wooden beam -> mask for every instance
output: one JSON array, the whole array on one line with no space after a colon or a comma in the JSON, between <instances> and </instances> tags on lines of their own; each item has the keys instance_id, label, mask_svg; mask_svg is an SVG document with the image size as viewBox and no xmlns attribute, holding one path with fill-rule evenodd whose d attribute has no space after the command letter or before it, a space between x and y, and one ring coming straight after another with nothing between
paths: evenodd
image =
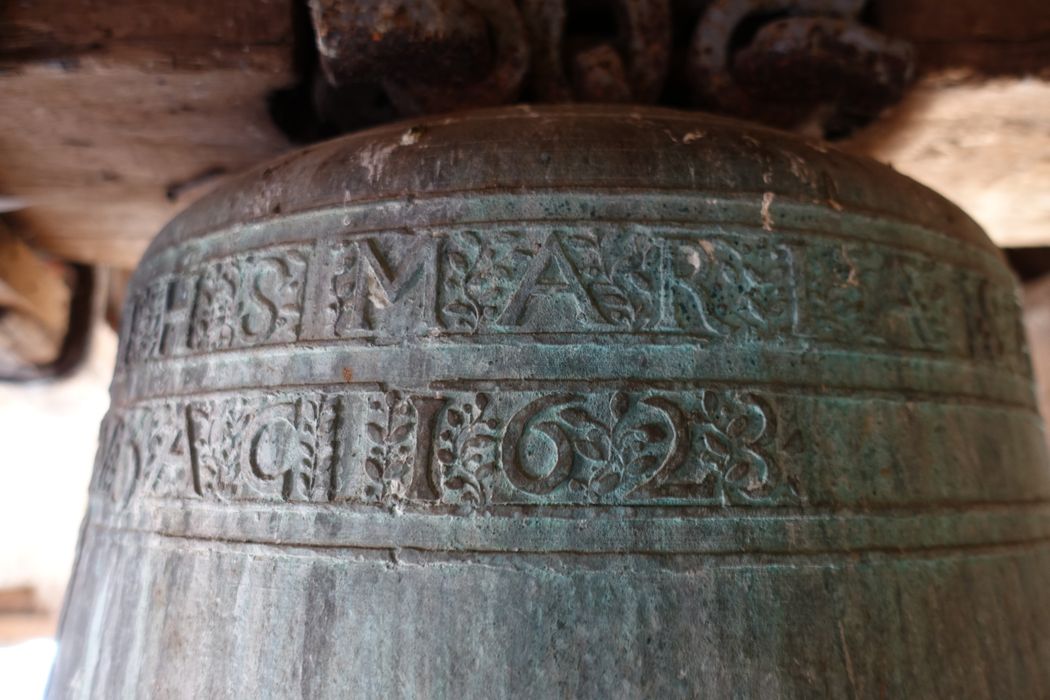
<instances>
[{"instance_id":1,"label":"wooden beam","mask_svg":"<svg viewBox=\"0 0 1050 700\"><path fill-rule=\"evenodd\" d=\"M180 209L228 172L234 172L291 147L270 121L266 101L270 91L293 83L291 3L249 0L160 3L45 0L37 3L8 3L0 13L0 68L0 95L0 194L17 197L29 205L16 219L38 246L73 260L123 267L133 266L156 231Z\"/></svg>"}]
</instances>

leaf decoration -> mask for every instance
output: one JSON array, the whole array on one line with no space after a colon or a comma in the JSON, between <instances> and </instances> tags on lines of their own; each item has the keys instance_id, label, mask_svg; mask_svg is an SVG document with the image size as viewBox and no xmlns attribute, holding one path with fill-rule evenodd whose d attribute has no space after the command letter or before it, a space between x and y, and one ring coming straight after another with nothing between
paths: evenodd
<instances>
[{"instance_id":1,"label":"leaf decoration","mask_svg":"<svg viewBox=\"0 0 1050 700\"><path fill-rule=\"evenodd\" d=\"M194 488L198 496L210 496L222 500L236 493L236 478L240 470L239 461L243 440L252 417L243 398L220 400L193 405L188 408L188 417L192 432L191 447L195 452L194 467Z\"/></svg>"},{"instance_id":2,"label":"leaf decoration","mask_svg":"<svg viewBox=\"0 0 1050 700\"><path fill-rule=\"evenodd\" d=\"M573 500L615 502L652 478L672 453L675 438L669 415L660 407L646 402L642 396L620 391L609 395L567 396L557 403L539 401L532 404L538 408L527 420L525 432L519 440L528 440L530 431L544 434L559 460L570 454L571 464L562 463L558 472L537 465L516 468L514 486L530 493L531 479L536 483L537 493L558 493ZM545 473L543 478L527 475Z\"/></svg>"},{"instance_id":3,"label":"leaf decoration","mask_svg":"<svg viewBox=\"0 0 1050 700\"><path fill-rule=\"evenodd\" d=\"M764 503L795 496L792 486L781 479L765 454L776 449L776 437L771 429L770 410L751 394L730 390L722 391L706 390L702 398L694 427L698 449L696 458L710 476L714 495L724 501L734 503Z\"/></svg>"},{"instance_id":4,"label":"leaf decoration","mask_svg":"<svg viewBox=\"0 0 1050 700\"><path fill-rule=\"evenodd\" d=\"M472 510L486 505L492 500L498 466L497 457L498 440L497 431L498 421L486 412L491 403L486 393L475 394L473 400L456 405L448 402L439 416L439 427L435 441L435 463L432 468L432 475L442 500Z\"/></svg>"},{"instance_id":5,"label":"leaf decoration","mask_svg":"<svg viewBox=\"0 0 1050 700\"><path fill-rule=\"evenodd\" d=\"M203 350L225 349L231 347L236 336L236 328L238 320L238 291L243 272L235 261L227 261L210 265L205 271L200 280L192 314L190 344L194 349Z\"/></svg>"},{"instance_id":6,"label":"leaf decoration","mask_svg":"<svg viewBox=\"0 0 1050 700\"><path fill-rule=\"evenodd\" d=\"M448 237L443 243L443 284L440 292L439 317L443 325L450 329L470 333L476 333L483 323L494 321L517 287L527 261L535 252L519 244L524 240L523 234L513 232L481 235L474 231L464 231Z\"/></svg>"},{"instance_id":7,"label":"leaf decoration","mask_svg":"<svg viewBox=\"0 0 1050 700\"><path fill-rule=\"evenodd\" d=\"M417 410L410 398L397 391L388 391L382 401L371 401L372 419L366 422L366 435L371 445L365 463L365 471L372 483L368 491L375 500L386 501L397 500L407 496L413 473L412 467L416 449Z\"/></svg>"}]
</instances>

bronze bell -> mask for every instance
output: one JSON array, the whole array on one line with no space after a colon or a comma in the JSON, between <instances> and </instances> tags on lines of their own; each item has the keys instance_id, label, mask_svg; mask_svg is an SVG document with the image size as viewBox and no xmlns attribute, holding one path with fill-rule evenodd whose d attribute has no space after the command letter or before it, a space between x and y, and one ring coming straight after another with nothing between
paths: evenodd
<instances>
[{"instance_id":1,"label":"bronze bell","mask_svg":"<svg viewBox=\"0 0 1050 700\"><path fill-rule=\"evenodd\" d=\"M984 233L954 205L891 169L784 134L712 117L657 109L567 106L509 108L406 122L307 148L239 177L177 217L157 238L133 279L76 568L64 614L50 697L402 697L433 698L558 697L1047 697L1050 692L1050 474L1011 274Z\"/></svg>"}]
</instances>

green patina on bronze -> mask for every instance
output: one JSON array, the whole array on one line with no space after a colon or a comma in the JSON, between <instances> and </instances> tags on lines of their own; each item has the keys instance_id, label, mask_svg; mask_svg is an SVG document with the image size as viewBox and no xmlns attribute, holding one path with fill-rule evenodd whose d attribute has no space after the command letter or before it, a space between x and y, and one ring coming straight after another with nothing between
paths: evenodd
<instances>
[{"instance_id":1,"label":"green patina on bronze","mask_svg":"<svg viewBox=\"0 0 1050 700\"><path fill-rule=\"evenodd\" d=\"M429 119L366 132L298 152L232 181L182 214L161 233L133 280L77 568L64 616L51 697L1038 697L1050 693L1050 476L1011 275L984 233L952 204L887 168L776 132L694 114L612 107L519 108Z\"/></svg>"}]
</instances>

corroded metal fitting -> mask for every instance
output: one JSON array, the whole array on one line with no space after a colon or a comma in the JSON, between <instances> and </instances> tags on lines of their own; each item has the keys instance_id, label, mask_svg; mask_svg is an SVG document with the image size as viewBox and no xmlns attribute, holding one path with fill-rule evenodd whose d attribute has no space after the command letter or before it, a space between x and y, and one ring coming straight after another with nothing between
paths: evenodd
<instances>
[{"instance_id":1,"label":"corroded metal fitting","mask_svg":"<svg viewBox=\"0 0 1050 700\"><path fill-rule=\"evenodd\" d=\"M495 106L513 101L517 97L529 65L529 48L520 12L512 0L468 0L469 5L484 16L492 38L492 57L487 69L476 80L466 73L453 73L431 80L416 79L406 80L384 80L383 85L394 106L404 115L444 112L471 107Z\"/></svg>"},{"instance_id":2,"label":"corroded metal fitting","mask_svg":"<svg viewBox=\"0 0 1050 700\"><path fill-rule=\"evenodd\" d=\"M484 16L466 0L309 0L321 65L329 81L335 85L373 80L377 77L396 80L417 80L440 79L451 74L472 77L485 69L490 59L487 23Z\"/></svg>"},{"instance_id":3,"label":"corroded metal fitting","mask_svg":"<svg viewBox=\"0 0 1050 700\"><path fill-rule=\"evenodd\" d=\"M513 0L368 0L354 3L343 0L311 0L310 4L322 71L326 82L338 91L344 87L360 94L361 86L378 86L401 115L446 111L457 108L503 104L516 98L528 66L529 56L523 23Z\"/></svg>"},{"instance_id":4,"label":"corroded metal fitting","mask_svg":"<svg viewBox=\"0 0 1050 700\"><path fill-rule=\"evenodd\" d=\"M693 102L701 107L790 126L806 118L823 106L843 104L848 112L873 115L899 99L914 73L911 47L859 24L858 17L865 0L717 0L702 14L689 47L687 70ZM750 37L740 37L748 22L759 24ZM745 46L735 46L744 39Z\"/></svg>"}]
</instances>

